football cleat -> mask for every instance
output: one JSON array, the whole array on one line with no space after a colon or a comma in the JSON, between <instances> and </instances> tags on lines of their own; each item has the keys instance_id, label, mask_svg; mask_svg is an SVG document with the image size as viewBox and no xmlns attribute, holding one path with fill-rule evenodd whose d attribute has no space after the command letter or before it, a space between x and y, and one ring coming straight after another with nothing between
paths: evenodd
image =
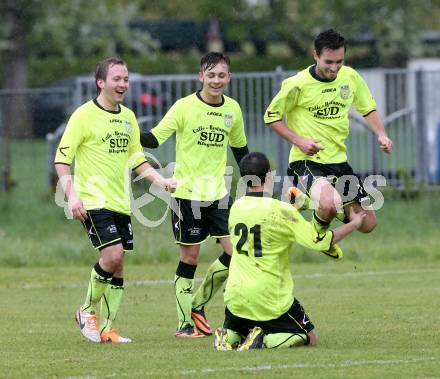
<instances>
[{"instance_id":1,"label":"football cleat","mask_svg":"<svg viewBox=\"0 0 440 379\"><path fill-rule=\"evenodd\" d=\"M227 330L223 328L219 328L215 330L214 339L214 346L215 350L220 351L229 351L233 350L232 346L231 345L227 340Z\"/></svg>"},{"instance_id":2,"label":"football cleat","mask_svg":"<svg viewBox=\"0 0 440 379\"><path fill-rule=\"evenodd\" d=\"M205 337L205 334L199 332L197 328L188 324L183 327L175 332L175 337L184 338L198 338Z\"/></svg>"},{"instance_id":3,"label":"football cleat","mask_svg":"<svg viewBox=\"0 0 440 379\"><path fill-rule=\"evenodd\" d=\"M101 341L102 342L121 343L130 343L133 341L129 338L120 336L116 330L114 329L109 330L111 331L103 332L100 337Z\"/></svg>"},{"instance_id":4,"label":"football cleat","mask_svg":"<svg viewBox=\"0 0 440 379\"><path fill-rule=\"evenodd\" d=\"M237 351L243 351L262 348L263 346L263 339L264 335L263 330L259 327L254 327L249 333L244 342L238 346Z\"/></svg>"},{"instance_id":5,"label":"football cleat","mask_svg":"<svg viewBox=\"0 0 440 379\"><path fill-rule=\"evenodd\" d=\"M311 199L300 190L297 187L293 186L288 189L287 194L290 203L300 212L309 209Z\"/></svg>"},{"instance_id":6,"label":"football cleat","mask_svg":"<svg viewBox=\"0 0 440 379\"><path fill-rule=\"evenodd\" d=\"M101 340L97 324L97 318L95 312L84 312L78 309L75 316L75 319L79 326L82 334L85 338L92 342L97 343L101 342Z\"/></svg>"},{"instance_id":7,"label":"football cleat","mask_svg":"<svg viewBox=\"0 0 440 379\"><path fill-rule=\"evenodd\" d=\"M322 253L332 258L337 259L342 259L343 257L343 252L341 248L336 244L334 244L330 246L332 247L327 251L322 251Z\"/></svg>"},{"instance_id":8,"label":"football cleat","mask_svg":"<svg viewBox=\"0 0 440 379\"><path fill-rule=\"evenodd\" d=\"M212 334L212 330L206 318L203 308L201 310L193 309L192 308L191 317L197 329L204 334L208 336Z\"/></svg>"}]
</instances>

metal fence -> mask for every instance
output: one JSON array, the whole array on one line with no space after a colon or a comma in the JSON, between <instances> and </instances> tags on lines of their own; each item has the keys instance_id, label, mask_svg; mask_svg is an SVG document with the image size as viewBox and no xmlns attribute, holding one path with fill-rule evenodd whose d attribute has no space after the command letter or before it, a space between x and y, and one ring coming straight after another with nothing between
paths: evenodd
<instances>
[{"instance_id":1,"label":"metal fence","mask_svg":"<svg viewBox=\"0 0 440 379\"><path fill-rule=\"evenodd\" d=\"M384 174L388 179L388 184L401 187L410 183L417 184L434 182L439 176L437 144L439 139L437 127L440 121L440 93L436 90L440 85L440 71L418 71L402 69L359 70L370 87L378 105L378 109L384 118L388 132L395 143L395 150L392 155L386 155L380 151L375 137L366 127L365 120L354 112L350 115L351 129L347 142L349 161L355 170L364 176L371 174ZM285 174L290 146L264 125L263 114L271 99L278 90L283 79L295 73L279 69L269 72L234 73L227 94L238 101L242 108L249 147L254 151L263 151L268 155L279 174ZM145 76L137 74L130 74L130 89L127 94L125 102L136 114L142 129L148 130L155 126L175 101L199 89L200 84L196 75ZM95 85L92 77L77 77L71 89L64 89L65 93L52 89L53 102L61 101L64 114L68 114L79 105L95 96ZM170 140L152 152L163 163L174 161L174 141ZM62 128L55 133L48 134L49 155L48 160L49 171L52 170L52 156L58 143ZM0 90L0 100L6 96ZM37 128L36 134L41 136L41 130Z\"/></svg>"}]
</instances>

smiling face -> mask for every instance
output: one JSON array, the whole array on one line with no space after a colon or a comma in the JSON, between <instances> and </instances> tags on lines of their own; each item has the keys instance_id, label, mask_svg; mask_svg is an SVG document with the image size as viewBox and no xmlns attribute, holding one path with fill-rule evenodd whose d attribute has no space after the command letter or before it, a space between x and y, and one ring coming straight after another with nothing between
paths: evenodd
<instances>
[{"instance_id":1,"label":"smiling face","mask_svg":"<svg viewBox=\"0 0 440 379\"><path fill-rule=\"evenodd\" d=\"M221 103L223 94L230 80L230 76L229 67L224 61L220 61L219 63L214 66L199 72L199 80L203 85L200 95L205 102L213 104Z\"/></svg>"},{"instance_id":2,"label":"smiling face","mask_svg":"<svg viewBox=\"0 0 440 379\"><path fill-rule=\"evenodd\" d=\"M100 92L97 99L99 104L107 110L118 110L118 105L122 103L129 86L128 70L126 65L119 64L115 64L109 66L106 78L105 79L98 79L96 83L100 90Z\"/></svg>"},{"instance_id":3,"label":"smiling face","mask_svg":"<svg viewBox=\"0 0 440 379\"><path fill-rule=\"evenodd\" d=\"M344 63L345 55L345 49L346 48L342 47L335 50L327 48L323 49L320 55L317 54L315 50L314 54L314 58L316 62L316 74L322 78L328 80L332 80L336 79L338 72Z\"/></svg>"}]
</instances>

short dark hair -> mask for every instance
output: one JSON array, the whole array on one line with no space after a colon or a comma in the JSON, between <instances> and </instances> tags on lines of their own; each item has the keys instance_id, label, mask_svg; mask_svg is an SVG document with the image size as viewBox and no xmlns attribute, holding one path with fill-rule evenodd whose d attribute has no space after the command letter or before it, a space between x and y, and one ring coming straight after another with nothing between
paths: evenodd
<instances>
[{"instance_id":1,"label":"short dark hair","mask_svg":"<svg viewBox=\"0 0 440 379\"><path fill-rule=\"evenodd\" d=\"M339 33L333 29L329 29L324 31L323 31L317 35L314 41L314 47L317 55L320 55L324 49L336 50L342 47L346 50L346 42L344 36Z\"/></svg>"},{"instance_id":2,"label":"short dark hair","mask_svg":"<svg viewBox=\"0 0 440 379\"><path fill-rule=\"evenodd\" d=\"M242 177L246 176L257 177L260 181L260 185L263 185L265 182L267 173L270 172L270 164L268 159L264 153L258 152L251 152L242 158L239 165L240 173ZM246 185L251 186L256 185L250 180L248 180Z\"/></svg>"},{"instance_id":3,"label":"short dark hair","mask_svg":"<svg viewBox=\"0 0 440 379\"><path fill-rule=\"evenodd\" d=\"M219 52L209 52L202 57L200 63L200 71L203 72L208 70L212 68L221 62L226 63L229 69L230 65L230 61L229 57Z\"/></svg>"},{"instance_id":4,"label":"short dark hair","mask_svg":"<svg viewBox=\"0 0 440 379\"><path fill-rule=\"evenodd\" d=\"M101 91L101 90L98 85L98 80L106 80L108 73L110 67L114 65L123 65L127 67L127 65L122 59L114 57L110 57L98 63L95 70L95 84L97 89L98 95Z\"/></svg>"}]
</instances>

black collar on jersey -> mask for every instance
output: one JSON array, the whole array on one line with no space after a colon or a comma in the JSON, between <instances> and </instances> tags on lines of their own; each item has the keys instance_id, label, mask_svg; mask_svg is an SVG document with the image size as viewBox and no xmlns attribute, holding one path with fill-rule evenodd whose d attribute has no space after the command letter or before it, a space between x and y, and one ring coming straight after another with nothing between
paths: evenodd
<instances>
[{"instance_id":1,"label":"black collar on jersey","mask_svg":"<svg viewBox=\"0 0 440 379\"><path fill-rule=\"evenodd\" d=\"M222 99L221 103L214 103L216 104L205 102L203 99L200 94L201 90L200 90L196 92L196 97L204 103L210 106L215 107L219 107L223 105L225 101L224 97L222 94Z\"/></svg>"},{"instance_id":2,"label":"black collar on jersey","mask_svg":"<svg viewBox=\"0 0 440 379\"><path fill-rule=\"evenodd\" d=\"M119 110L115 111L108 110L104 108L98 103L97 98L94 98L93 100L94 104L100 108L101 109L112 114L119 114L121 112L121 108L119 104L118 105L118 109Z\"/></svg>"},{"instance_id":3,"label":"black collar on jersey","mask_svg":"<svg viewBox=\"0 0 440 379\"><path fill-rule=\"evenodd\" d=\"M247 191L246 194L246 196L259 197L273 197L268 193L263 191L255 192Z\"/></svg>"},{"instance_id":4,"label":"black collar on jersey","mask_svg":"<svg viewBox=\"0 0 440 379\"><path fill-rule=\"evenodd\" d=\"M316 72L316 64L315 64L311 66L310 65L309 72L313 78L321 82L333 82L337 77L335 79L331 80L326 79L319 76Z\"/></svg>"}]
</instances>

